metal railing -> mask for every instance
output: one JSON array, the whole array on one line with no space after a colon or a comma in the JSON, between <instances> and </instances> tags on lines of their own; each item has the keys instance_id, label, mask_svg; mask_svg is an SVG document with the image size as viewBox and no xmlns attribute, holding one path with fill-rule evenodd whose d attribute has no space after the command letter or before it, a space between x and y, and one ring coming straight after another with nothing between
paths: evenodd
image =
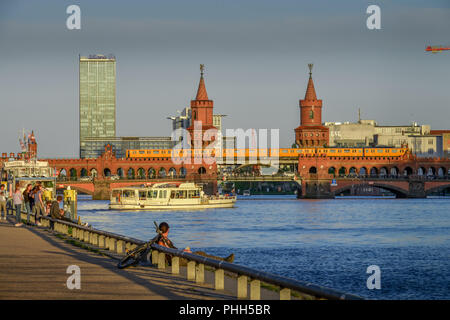
<instances>
[{"instance_id":1,"label":"metal railing","mask_svg":"<svg viewBox=\"0 0 450 320\"><path fill-rule=\"evenodd\" d=\"M188 260L186 274L188 280L194 281L198 284L203 284L205 280L205 265L214 269L214 286L216 290L224 290L225 284L225 271L237 275L237 298L256 300L260 300L260 294L261 282L280 287L280 300L291 300L292 291L299 293L301 297L308 299L331 299L335 300L352 299L362 299L361 297L310 283L296 280L223 261L216 260L180 250L164 247L157 244L152 244L152 264L157 265L159 269L166 269L166 255L171 255L171 273L175 275L180 274L180 259ZM125 254L125 252L145 243L144 241L68 222L44 216L41 221L43 227L51 228L55 231L86 243L120 254ZM22 219L27 219L27 212L22 212ZM34 222L33 214L30 222ZM250 287L250 295L248 295L248 287Z\"/></svg>"}]
</instances>

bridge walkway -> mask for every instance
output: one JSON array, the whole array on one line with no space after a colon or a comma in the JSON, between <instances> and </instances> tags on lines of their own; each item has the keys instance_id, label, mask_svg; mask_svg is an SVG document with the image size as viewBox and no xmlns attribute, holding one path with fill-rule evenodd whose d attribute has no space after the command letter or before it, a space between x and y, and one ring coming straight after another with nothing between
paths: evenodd
<instances>
[{"instance_id":1,"label":"bridge walkway","mask_svg":"<svg viewBox=\"0 0 450 320\"><path fill-rule=\"evenodd\" d=\"M215 291L212 285L205 284L199 285L186 279L186 268L180 267L180 276L174 276L167 271L148 266L140 266L123 270L117 269L117 260L119 256L106 255L74 245L57 236L54 232L44 228L27 226L14 227L14 218L8 216L8 222L0 221L0 299L135 299L155 299L159 300L172 299L236 299L236 294L232 285L236 282L225 278L227 291ZM69 276L66 272L69 265L76 265L80 267L81 273L81 289L68 289L66 283ZM269 299L277 299L277 294L263 289L260 296ZM205 283L214 283L212 273L205 272Z\"/></svg>"}]
</instances>

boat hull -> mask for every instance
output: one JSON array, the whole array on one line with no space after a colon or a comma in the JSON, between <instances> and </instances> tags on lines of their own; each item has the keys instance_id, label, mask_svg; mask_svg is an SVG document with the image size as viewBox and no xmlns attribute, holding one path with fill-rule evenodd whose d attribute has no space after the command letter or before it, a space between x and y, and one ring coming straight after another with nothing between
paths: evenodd
<instances>
[{"instance_id":1,"label":"boat hull","mask_svg":"<svg viewBox=\"0 0 450 320\"><path fill-rule=\"evenodd\" d=\"M166 205L158 204L151 205L145 204L146 205L130 204L110 204L108 209L115 210L151 210L149 211L156 210L191 210L206 209L221 208L230 208L234 207L235 201L231 202L222 202L203 204L170 204Z\"/></svg>"}]
</instances>

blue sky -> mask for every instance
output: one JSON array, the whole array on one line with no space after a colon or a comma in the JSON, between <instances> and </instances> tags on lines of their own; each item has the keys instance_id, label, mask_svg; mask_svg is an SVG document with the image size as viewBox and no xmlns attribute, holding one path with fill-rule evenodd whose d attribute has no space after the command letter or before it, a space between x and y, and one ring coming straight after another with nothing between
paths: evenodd
<instances>
[{"instance_id":1,"label":"blue sky","mask_svg":"<svg viewBox=\"0 0 450 320\"><path fill-rule=\"evenodd\" d=\"M223 124L229 128L280 128L280 145L290 146L294 138L294 129L299 123L298 100L304 97L308 76L307 63L314 62L313 76L319 98L323 99L323 121L356 121L359 107L363 118L376 120L381 124L408 124L412 121L430 125L436 129L449 129L450 102L450 53L428 54L423 51L427 45L450 45L450 1L324 1L229 1L91 1L0 1L0 103L3 119L0 129L0 152L18 152L18 133L23 128L34 129L38 138L40 156L73 157L78 155L78 54L114 53L117 59L117 134L123 136L170 136L171 125L166 117L187 106L195 96L199 75L198 65L206 64L206 84L209 96L215 102L215 113L227 114ZM77 3L81 8L81 30L66 30L66 6ZM381 7L381 30L366 29L366 9L372 3Z\"/></svg>"}]
</instances>

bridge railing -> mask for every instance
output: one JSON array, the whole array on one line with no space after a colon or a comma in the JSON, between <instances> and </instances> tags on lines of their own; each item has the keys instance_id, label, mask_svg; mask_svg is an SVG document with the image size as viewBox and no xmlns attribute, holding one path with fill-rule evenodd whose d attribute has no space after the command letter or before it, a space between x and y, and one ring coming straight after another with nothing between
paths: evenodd
<instances>
[{"instance_id":1,"label":"bridge railing","mask_svg":"<svg viewBox=\"0 0 450 320\"><path fill-rule=\"evenodd\" d=\"M168 248L152 243L151 262L160 269L166 269L166 255L171 256L171 273L175 275L180 274L180 259L187 259L187 279L202 285L205 281L205 265L214 269L214 284L216 290L225 290L225 272L235 275L237 283L237 298L260 300L261 282L280 287L279 297L283 300L291 300L292 290L304 299L331 299L335 300L354 299L362 299L361 297L305 282L292 279L223 261L216 260L175 249ZM144 241L88 227L65 221L52 219L44 216L41 220L43 226L83 242L120 254L126 254L127 250L131 250L146 243ZM27 215L24 211L21 218L26 220ZM250 294L247 293L250 286Z\"/></svg>"}]
</instances>

